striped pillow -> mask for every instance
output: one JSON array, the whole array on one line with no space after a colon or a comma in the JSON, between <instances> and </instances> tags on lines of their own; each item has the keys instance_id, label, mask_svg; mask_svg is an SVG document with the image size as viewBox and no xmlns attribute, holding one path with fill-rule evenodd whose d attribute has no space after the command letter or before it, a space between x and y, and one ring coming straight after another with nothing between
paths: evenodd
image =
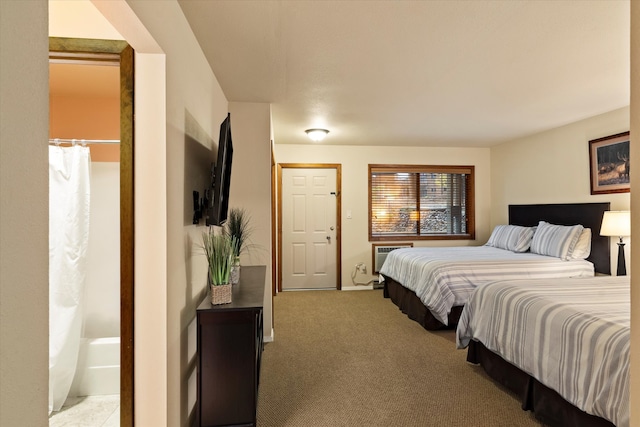
<instances>
[{"instance_id":1,"label":"striped pillow","mask_svg":"<svg viewBox=\"0 0 640 427\"><path fill-rule=\"evenodd\" d=\"M573 250L570 255L570 259L586 259L589 257L591 250L591 244L592 234L590 228L584 228Z\"/></svg>"},{"instance_id":2,"label":"striped pillow","mask_svg":"<svg viewBox=\"0 0 640 427\"><path fill-rule=\"evenodd\" d=\"M583 225L566 226L550 224L544 221L540 221L531 243L531 252L543 255L556 257L565 260L569 260L574 249L583 230Z\"/></svg>"},{"instance_id":3,"label":"striped pillow","mask_svg":"<svg viewBox=\"0 0 640 427\"><path fill-rule=\"evenodd\" d=\"M529 249L534 232L534 227L527 227L511 225L497 225L494 229L486 245L498 248L509 250L515 252L525 252Z\"/></svg>"}]
</instances>

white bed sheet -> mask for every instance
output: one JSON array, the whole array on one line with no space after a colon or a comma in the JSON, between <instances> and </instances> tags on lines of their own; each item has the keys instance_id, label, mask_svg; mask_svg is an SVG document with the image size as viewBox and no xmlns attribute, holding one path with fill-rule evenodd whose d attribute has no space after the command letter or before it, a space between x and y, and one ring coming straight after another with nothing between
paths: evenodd
<instances>
[{"instance_id":1,"label":"white bed sheet","mask_svg":"<svg viewBox=\"0 0 640 427\"><path fill-rule=\"evenodd\" d=\"M495 281L477 289L462 311L457 330L457 346L464 349L471 340L479 341L487 348L557 392L566 400L583 411L606 419L619 427L629 427L630 282L628 277L597 276L592 278L570 279Z\"/></svg>"},{"instance_id":2,"label":"white bed sheet","mask_svg":"<svg viewBox=\"0 0 640 427\"><path fill-rule=\"evenodd\" d=\"M591 262L584 260L564 261L558 258L529 253L515 253L507 250L486 246L468 247L406 248L390 251L379 273L391 278L414 292L437 319L444 324L448 324L448 314L454 306L464 305L475 288L491 281L503 279L534 278L585 277L594 276L594 267Z\"/></svg>"}]
</instances>

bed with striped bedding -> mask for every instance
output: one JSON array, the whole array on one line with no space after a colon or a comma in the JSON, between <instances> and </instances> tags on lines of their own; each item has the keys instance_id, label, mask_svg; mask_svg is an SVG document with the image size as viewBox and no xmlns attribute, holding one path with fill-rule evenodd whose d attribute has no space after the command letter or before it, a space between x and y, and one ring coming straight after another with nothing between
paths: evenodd
<instances>
[{"instance_id":1,"label":"bed with striped bedding","mask_svg":"<svg viewBox=\"0 0 640 427\"><path fill-rule=\"evenodd\" d=\"M541 280L515 280L495 281L478 288L463 309L457 329L457 348L465 348L471 343L481 343L484 347L555 392L580 411L608 421L619 427L627 427L629 423L629 356L630 322L629 277L596 276L592 278ZM525 391L528 399L537 392ZM566 420L555 423L559 425L567 424ZM538 417L538 408L533 411Z\"/></svg>"},{"instance_id":2,"label":"bed with striped bedding","mask_svg":"<svg viewBox=\"0 0 640 427\"><path fill-rule=\"evenodd\" d=\"M502 279L535 278L540 279L564 277L586 277L594 275L594 267L591 262L584 260L565 261L558 258L530 253L516 253L508 250L487 246L474 247L432 247L397 249L389 253L380 271L383 276L401 284L415 294L435 318L444 325L448 325L449 321L448 316L453 307L464 305L475 288L491 281Z\"/></svg>"}]
</instances>

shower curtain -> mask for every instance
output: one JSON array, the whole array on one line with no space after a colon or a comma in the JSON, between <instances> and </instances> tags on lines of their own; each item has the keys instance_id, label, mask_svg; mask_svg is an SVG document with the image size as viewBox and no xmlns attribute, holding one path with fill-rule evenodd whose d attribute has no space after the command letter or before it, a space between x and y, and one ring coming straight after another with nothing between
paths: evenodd
<instances>
[{"instance_id":1,"label":"shower curtain","mask_svg":"<svg viewBox=\"0 0 640 427\"><path fill-rule=\"evenodd\" d=\"M49 413L60 410L68 395L76 369L82 328L82 303L86 270L86 256L88 244L90 199L90 158L89 147L77 146L68 147L49 146L49 392Z\"/></svg>"}]
</instances>

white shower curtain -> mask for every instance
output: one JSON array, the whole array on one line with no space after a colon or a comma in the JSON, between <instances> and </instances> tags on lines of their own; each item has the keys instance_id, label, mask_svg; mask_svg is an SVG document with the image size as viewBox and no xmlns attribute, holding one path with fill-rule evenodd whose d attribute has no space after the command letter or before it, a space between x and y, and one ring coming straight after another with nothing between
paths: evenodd
<instances>
[{"instance_id":1,"label":"white shower curtain","mask_svg":"<svg viewBox=\"0 0 640 427\"><path fill-rule=\"evenodd\" d=\"M67 147L49 146L49 341L49 413L60 410L68 395L76 369L82 328L82 303L86 273L86 258L89 230L90 192L90 155L88 147L78 146Z\"/></svg>"}]
</instances>

